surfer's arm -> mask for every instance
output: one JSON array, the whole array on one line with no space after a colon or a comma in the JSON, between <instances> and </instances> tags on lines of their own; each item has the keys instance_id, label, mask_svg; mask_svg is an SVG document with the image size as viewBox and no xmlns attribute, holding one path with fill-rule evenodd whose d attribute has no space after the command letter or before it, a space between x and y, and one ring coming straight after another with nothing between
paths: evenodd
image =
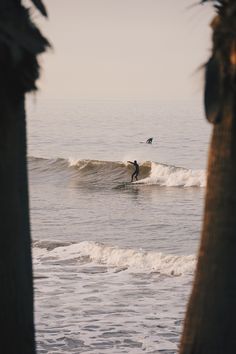
<instances>
[{"instance_id":1,"label":"surfer's arm","mask_svg":"<svg viewBox=\"0 0 236 354\"><path fill-rule=\"evenodd\" d=\"M134 163L130 161L126 161L129 163L133 164L134 166Z\"/></svg>"}]
</instances>

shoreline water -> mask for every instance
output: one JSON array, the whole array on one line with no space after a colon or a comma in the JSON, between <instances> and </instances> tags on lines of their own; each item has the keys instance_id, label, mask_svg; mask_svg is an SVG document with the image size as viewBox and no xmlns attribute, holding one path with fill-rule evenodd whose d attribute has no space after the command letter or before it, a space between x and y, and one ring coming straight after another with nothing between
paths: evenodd
<instances>
[{"instance_id":1,"label":"shoreline water","mask_svg":"<svg viewBox=\"0 0 236 354\"><path fill-rule=\"evenodd\" d=\"M187 301L191 287L201 229L206 177L205 170L209 132L204 130L205 120L201 121L201 110L195 104L139 102L90 102L62 101L57 105L52 101L40 101L37 107L29 107L29 154L28 161L29 173L35 296L35 316L38 353L57 354L67 353L122 354L156 353L176 354ZM119 184L130 180L132 169L125 161L137 159L141 166L140 178L142 183L116 189ZM154 136L154 144L139 144L149 136Z\"/></svg>"}]
</instances>

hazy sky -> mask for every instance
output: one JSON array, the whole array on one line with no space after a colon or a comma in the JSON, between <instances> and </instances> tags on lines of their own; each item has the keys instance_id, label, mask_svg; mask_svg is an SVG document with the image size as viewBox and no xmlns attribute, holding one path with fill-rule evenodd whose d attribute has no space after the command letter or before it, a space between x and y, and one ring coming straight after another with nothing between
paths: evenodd
<instances>
[{"instance_id":1,"label":"hazy sky","mask_svg":"<svg viewBox=\"0 0 236 354\"><path fill-rule=\"evenodd\" d=\"M193 98L201 94L203 85L203 73L197 69L207 60L210 53L211 43L209 23L214 11L208 6L197 5L198 0L43 0L49 12L49 20L44 20L35 12L33 16L39 23L42 31L50 40L53 45L54 49L42 57L41 61L43 69L40 84L41 91L40 96L51 98L114 99L176 99Z\"/></svg>"}]
</instances>

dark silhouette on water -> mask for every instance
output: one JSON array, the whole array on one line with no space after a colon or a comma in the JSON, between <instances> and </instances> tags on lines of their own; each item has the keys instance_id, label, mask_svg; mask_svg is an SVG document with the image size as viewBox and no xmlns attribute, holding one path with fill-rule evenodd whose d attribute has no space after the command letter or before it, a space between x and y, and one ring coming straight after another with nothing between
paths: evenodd
<instances>
[{"instance_id":1,"label":"dark silhouette on water","mask_svg":"<svg viewBox=\"0 0 236 354\"><path fill-rule=\"evenodd\" d=\"M135 169L135 170L132 175L131 177L131 181L132 183L134 178L135 178L137 182L138 178L139 172L139 166L136 160L134 160L134 162L129 161L127 162L133 165L134 165Z\"/></svg>"},{"instance_id":2,"label":"dark silhouette on water","mask_svg":"<svg viewBox=\"0 0 236 354\"><path fill-rule=\"evenodd\" d=\"M153 138L150 138L146 140L147 145L148 144L152 144L153 140Z\"/></svg>"},{"instance_id":3,"label":"dark silhouette on water","mask_svg":"<svg viewBox=\"0 0 236 354\"><path fill-rule=\"evenodd\" d=\"M26 157L25 103L24 98L26 92L36 90L35 82L39 75L39 67L37 59L37 55L45 51L48 43L30 19L29 10L23 7L20 0L0 0L0 55L1 71L0 94L0 110L1 114L0 125L0 140L1 144L0 153L0 235L1 239L0 272L1 285L0 294L1 311L0 318L1 327L0 336L0 343L1 353L10 354L35 354L35 349L33 310L33 294L31 248L29 217L28 188ZM45 8L40 0L32 1L41 13L46 16Z\"/></svg>"},{"instance_id":4,"label":"dark silhouette on water","mask_svg":"<svg viewBox=\"0 0 236 354\"><path fill-rule=\"evenodd\" d=\"M236 137L236 0L221 0L212 2L217 13L211 24L213 32L213 45L211 57L206 65L205 86L205 108L207 119L214 124L208 164L208 176L204 218L201 242L193 288L188 306L180 348L180 354L231 354L236 352L236 341L235 323L236 313L236 283L235 278L236 266Z\"/></svg>"}]
</instances>

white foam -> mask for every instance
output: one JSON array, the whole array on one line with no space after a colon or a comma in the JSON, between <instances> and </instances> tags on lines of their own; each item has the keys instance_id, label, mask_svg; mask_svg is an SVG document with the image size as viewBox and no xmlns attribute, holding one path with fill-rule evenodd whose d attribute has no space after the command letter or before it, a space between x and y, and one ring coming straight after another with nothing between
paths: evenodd
<instances>
[{"instance_id":1,"label":"white foam","mask_svg":"<svg viewBox=\"0 0 236 354\"><path fill-rule=\"evenodd\" d=\"M156 184L161 186L174 187L206 187L206 172L203 170L196 170L186 169L178 167L161 164L156 163L152 162L151 167L151 171L150 176L135 183L151 184L149 185Z\"/></svg>"},{"instance_id":2,"label":"white foam","mask_svg":"<svg viewBox=\"0 0 236 354\"><path fill-rule=\"evenodd\" d=\"M73 167L77 165L80 160L75 158L70 157L68 160L69 167Z\"/></svg>"},{"instance_id":3,"label":"white foam","mask_svg":"<svg viewBox=\"0 0 236 354\"><path fill-rule=\"evenodd\" d=\"M148 251L129 249L124 249L112 246L108 246L103 244L92 241L86 241L75 244L54 248L53 250L41 249L34 248L34 257L43 260L44 257L52 259L64 261L71 260L79 260L80 257L88 257L89 261L92 261L96 263L103 264L109 267L117 267L123 269L128 269L137 272L158 272L167 275L173 275L192 274L195 267L195 256L191 255L186 256L172 255L171 254L167 255L160 252Z\"/></svg>"}]
</instances>

